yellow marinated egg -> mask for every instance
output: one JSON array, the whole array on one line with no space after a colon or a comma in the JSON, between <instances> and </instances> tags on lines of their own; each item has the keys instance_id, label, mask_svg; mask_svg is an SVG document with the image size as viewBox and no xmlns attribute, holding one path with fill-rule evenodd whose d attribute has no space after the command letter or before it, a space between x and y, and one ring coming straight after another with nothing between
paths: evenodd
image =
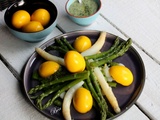
<instances>
[{"instance_id":1,"label":"yellow marinated egg","mask_svg":"<svg viewBox=\"0 0 160 120\"><path fill-rule=\"evenodd\" d=\"M32 32L38 32L44 30L44 28L40 22L36 21L30 21L30 22L22 27L22 31L25 32L31 33Z\"/></svg>"},{"instance_id":2,"label":"yellow marinated egg","mask_svg":"<svg viewBox=\"0 0 160 120\"><path fill-rule=\"evenodd\" d=\"M131 70L127 68L127 67L119 65L114 66L110 67L109 72L113 79L118 83L124 86L130 86L128 85L132 84L133 80L133 75L131 71L129 71Z\"/></svg>"},{"instance_id":3,"label":"yellow marinated egg","mask_svg":"<svg viewBox=\"0 0 160 120\"><path fill-rule=\"evenodd\" d=\"M68 70L69 71L73 73L81 72L84 71L86 64L84 58L81 54L76 51L69 51L65 54L64 59L65 65Z\"/></svg>"},{"instance_id":4,"label":"yellow marinated egg","mask_svg":"<svg viewBox=\"0 0 160 120\"><path fill-rule=\"evenodd\" d=\"M86 36L80 36L75 39L77 40L75 40L73 45L74 47L78 52L82 52L90 48L92 44L90 39Z\"/></svg>"},{"instance_id":5,"label":"yellow marinated egg","mask_svg":"<svg viewBox=\"0 0 160 120\"><path fill-rule=\"evenodd\" d=\"M45 27L49 22L50 20L50 13L45 9L41 8L36 10L32 13L31 18L31 20L34 21L39 21L42 25L43 26Z\"/></svg>"},{"instance_id":6,"label":"yellow marinated egg","mask_svg":"<svg viewBox=\"0 0 160 120\"><path fill-rule=\"evenodd\" d=\"M80 113L85 113L91 110L91 109L93 105L93 99L91 94L90 91L82 87L78 89L77 89L73 97L73 104L75 109Z\"/></svg>"},{"instance_id":7,"label":"yellow marinated egg","mask_svg":"<svg viewBox=\"0 0 160 120\"><path fill-rule=\"evenodd\" d=\"M23 26L29 23L30 19L30 15L27 11L23 10L19 10L17 11L13 14L12 19L11 21L13 26L18 29L19 29Z\"/></svg>"},{"instance_id":8,"label":"yellow marinated egg","mask_svg":"<svg viewBox=\"0 0 160 120\"><path fill-rule=\"evenodd\" d=\"M61 66L57 63L53 61L47 61L45 62L44 62L40 65L39 70L39 72L40 76L45 78L50 76L56 72L60 67Z\"/></svg>"}]
</instances>

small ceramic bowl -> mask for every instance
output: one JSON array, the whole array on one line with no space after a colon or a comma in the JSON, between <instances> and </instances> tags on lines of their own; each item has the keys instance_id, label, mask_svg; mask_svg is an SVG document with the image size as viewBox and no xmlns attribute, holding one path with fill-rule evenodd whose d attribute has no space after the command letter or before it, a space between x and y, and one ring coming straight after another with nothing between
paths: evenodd
<instances>
[{"instance_id":1,"label":"small ceramic bowl","mask_svg":"<svg viewBox=\"0 0 160 120\"><path fill-rule=\"evenodd\" d=\"M81 16L76 16L70 13L69 10L70 6L74 3L72 2L75 2L75 0L68 0L65 6L66 11L70 19L74 22L78 24L83 26L87 26L93 23L99 15L101 7L101 0L93 0L97 3L98 7L98 8L95 13L92 14L88 16L79 17Z\"/></svg>"},{"instance_id":2,"label":"small ceramic bowl","mask_svg":"<svg viewBox=\"0 0 160 120\"><path fill-rule=\"evenodd\" d=\"M13 4L9 7L8 7L6 11L5 10L4 20L10 32L18 38L25 41L32 42L38 42L43 40L52 32L55 27L57 22L58 12L56 7L53 3L48 0L20 0L22 1ZM37 32L32 33L28 33L22 32L22 31L15 28L14 27L11 22L12 16L17 10L25 10L31 14L37 9L40 9L38 8L43 8L47 10L50 14L50 21L47 26L45 26L44 30Z\"/></svg>"}]
</instances>

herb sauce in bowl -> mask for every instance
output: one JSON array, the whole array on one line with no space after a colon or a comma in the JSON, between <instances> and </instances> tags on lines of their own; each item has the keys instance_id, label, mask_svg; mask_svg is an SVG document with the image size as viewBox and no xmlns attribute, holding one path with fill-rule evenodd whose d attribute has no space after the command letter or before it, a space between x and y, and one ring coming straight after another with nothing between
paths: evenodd
<instances>
[{"instance_id":1,"label":"herb sauce in bowl","mask_svg":"<svg viewBox=\"0 0 160 120\"><path fill-rule=\"evenodd\" d=\"M70 5L69 9L69 13L75 16L82 17L89 16L93 14L98 10L98 6L96 2L93 0L82 0L82 3L79 3L78 0L76 0Z\"/></svg>"}]
</instances>

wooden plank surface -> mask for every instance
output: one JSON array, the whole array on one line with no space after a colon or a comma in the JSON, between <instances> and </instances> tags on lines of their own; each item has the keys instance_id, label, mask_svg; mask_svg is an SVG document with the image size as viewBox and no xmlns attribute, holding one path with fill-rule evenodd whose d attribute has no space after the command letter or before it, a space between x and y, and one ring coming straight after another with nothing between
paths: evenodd
<instances>
[{"instance_id":1,"label":"wooden plank surface","mask_svg":"<svg viewBox=\"0 0 160 120\"><path fill-rule=\"evenodd\" d=\"M0 120L47 120L47 118L42 115L32 106L31 105L25 98L22 94L20 89L20 85L17 80L11 73L5 65L0 60L0 86L1 84L0 91Z\"/></svg>"},{"instance_id":2,"label":"wooden plank surface","mask_svg":"<svg viewBox=\"0 0 160 120\"><path fill-rule=\"evenodd\" d=\"M141 51L139 51L139 52L143 59L146 71L146 79L144 89L141 95L137 101L136 104L137 102L137 104L148 116L154 120L158 120L160 117L159 110L160 112L160 100L159 102L160 96L160 91L159 87L160 89L160 85L159 76L158 78L160 71L160 66L152 59L143 52Z\"/></svg>"},{"instance_id":3,"label":"wooden plank surface","mask_svg":"<svg viewBox=\"0 0 160 120\"><path fill-rule=\"evenodd\" d=\"M104 4L102 9L102 13L105 17L106 19L112 23L124 33L128 36L132 38L137 45L141 48L148 54L156 61L159 63L160 63L160 51L159 53L160 47L159 49L160 44L159 40L160 36L159 32L160 30L160 1L156 0L132 0L128 1L122 0L116 1L118 0L104 0Z\"/></svg>"},{"instance_id":4,"label":"wooden plank surface","mask_svg":"<svg viewBox=\"0 0 160 120\"><path fill-rule=\"evenodd\" d=\"M139 110L134 104L131 108L122 115L121 116L114 119L115 120L150 120L143 112L139 111Z\"/></svg>"}]
</instances>

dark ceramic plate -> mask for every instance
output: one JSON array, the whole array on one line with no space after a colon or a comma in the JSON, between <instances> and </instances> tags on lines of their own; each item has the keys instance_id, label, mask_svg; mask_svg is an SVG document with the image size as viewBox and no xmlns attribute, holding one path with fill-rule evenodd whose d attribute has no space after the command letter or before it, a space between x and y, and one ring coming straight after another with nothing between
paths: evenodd
<instances>
[{"instance_id":1,"label":"dark ceramic plate","mask_svg":"<svg viewBox=\"0 0 160 120\"><path fill-rule=\"evenodd\" d=\"M130 49L123 56L116 59L115 61L122 63L130 69L133 73L134 77L134 81L130 86L126 87L119 85L115 88L113 88L113 91L118 101L119 105L121 109L121 113L118 114L113 117L117 117L122 114L126 111L135 103L142 91L144 85L145 79L145 70L143 62L140 56L136 50L132 47L130 47ZM37 83L33 81L31 76L32 76L33 71L37 70L39 66L44 60L35 52L34 52L27 62L24 73L24 86L25 92L29 100L36 109L43 114L48 117L52 119L59 120L63 120L61 109L54 106L52 106L42 111L37 108L33 100L31 100L27 92L31 89L31 87L35 86ZM55 38L59 38L63 36L66 37L69 42L74 42L75 38L81 35L85 35L89 37L92 41L93 42L95 42L99 36L100 32L101 31L75 31L58 36L48 41L41 46L42 49L47 49L45 48L53 44L54 44L54 40ZM86 114L80 114L75 111L71 105L71 113L72 117L76 120L90 120L97 119L94 117L99 116L94 109L89 112ZM106 39L106 41L103 48L102 47L102 51L107 50L113 43L117 36L108 33ZM56 111L57 113L54 112ZM112 119L114 118L109 118Z\"/></svg>"}]
</instances>

